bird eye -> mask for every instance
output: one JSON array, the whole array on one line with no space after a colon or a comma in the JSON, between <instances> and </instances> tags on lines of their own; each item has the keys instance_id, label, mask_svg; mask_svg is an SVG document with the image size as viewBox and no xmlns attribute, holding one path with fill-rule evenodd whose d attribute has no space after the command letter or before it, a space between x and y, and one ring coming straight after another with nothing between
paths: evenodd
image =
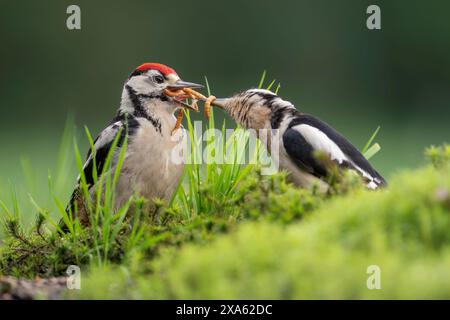
<instances>
[{"instance_id":1,"label":"bird eye","mask_svg":"<svg viewBox=\"0 0 450 320\"><path fill-rule=\"evenodd\" d=\"M164 82L164 78L162 76L158 75L154 77L154 81L159 84L160 84Z\"/></svg>"}]
</instances>

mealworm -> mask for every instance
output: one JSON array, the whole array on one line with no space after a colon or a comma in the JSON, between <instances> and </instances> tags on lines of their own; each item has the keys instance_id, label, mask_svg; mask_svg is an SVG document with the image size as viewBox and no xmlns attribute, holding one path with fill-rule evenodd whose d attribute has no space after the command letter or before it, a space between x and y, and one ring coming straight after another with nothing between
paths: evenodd
<instances>
[{"instance_id":1,"label":"mealworm","mask_svg":"<svg viewBox=\"0 0 450 320\"><path fill-rule=\"evenodd\" d=\"M192 100L191 106L198 109L197 102L198 99L205 100L205 110L204 108L205 115L208 119L211 115L211 103L217 98L214 96L209 96L208 98L200 93L192 89L188 88L182 88L184 89L179 89L175 91L172 91L168 89L165 89L164 92L167 96L180 98L180 97L193 99ZM183 117L183 110L179 110L177 116L177 121L175 126L172 131L172 135L178 128L180 128Z\"/></svg>"},{"instance_id":2,"label":"mealworm","mask_svg":"<svg viewBox=\"0 0 450 320\"><path fill-rule=\"evenodd\" d=\"M181 126L181 125L183 118L183 110L178 110L176 122L175 127L172 129L171 134L172 136Z\"/></svg>"},{"instance_id":3,"label":"mealworm","mask_svg":"<svg viewBox=\"0 0 450 320\"><path fill-rule=\"evenodd\" d=\"M180 96L184 94L184 91L181 89L175 91L167 90L169 89L164 89L164 93L168 96L172 97L176 97Z\"/></svg>"},{"instance_id":4,"label":"mealworm","mask_svg":"<svg viewBox=\"0 0 450 320\"><path fill-rule=\"evenodd\" d=\"M189 94L195 97L195 98L206 99L206 97L200 93L189 88L185 88L183 89L185 93Z\"/></svg>"},{"instance_id":5,"label":"mealworm","mask_svg":"<svg viewBox=\"0 0 450 320\"><path fill-rule=\"evenodd\" d=\"M210 117L211 113L211 103L217 98L214 96L210 96L206 99L204 107L205 116L208 118Z\"/></svg>"}]
</instances>

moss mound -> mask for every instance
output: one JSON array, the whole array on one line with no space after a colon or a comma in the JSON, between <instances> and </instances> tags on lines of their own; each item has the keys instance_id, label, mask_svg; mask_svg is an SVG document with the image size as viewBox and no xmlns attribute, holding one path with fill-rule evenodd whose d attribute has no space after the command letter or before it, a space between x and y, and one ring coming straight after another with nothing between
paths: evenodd
<instances>
[{"instance_id":1,"label":"moss mound","mask_svg":"<svg viewBox=\"0 0 450 320\"><path fill-rule=\"evenodd\" d=\"M142 238L130 244L125 231L117 240L117 254L112 261L100 266L89 258L90 245L82 239L79 246L53 234L33 233L27 237L15 228L17 235L7 241L0 258L0 273L32 278L37 275L51 276L62 274L69 263L82 265L82 290L64 293L66 298L199 299L299 299L322 298L331 299L426 298L450 298L450 147L429 148L427 154L433 164L418 170L405 171L392 179L389 188L373 192L360 188L351 177L341 180L332 195L320 196L311 191L301 190L287 183L283 174L263 177L256 171L239 186L234 197L225 203L218 203L214 196L205 197L216 211L198 213L188 217L181 215L175 207L163 209L156 220L143 221ZM374 284L373 266L379 271L380 289L373 289L370 285ZM21 259L21 269L16 259Z\"/></svg>"},{"instance_id":2,"label":"moss mound","mask_svg":"<svg viewBox=\"0 0 450 320\"><path fill-rule=\"evenodd\" d=\"M139 272L141 261L138 256L129 268L105 268L93 270L84 282L84 289L74 296L85 298L107 298L244 299L298 299L321 298L339 299L418 298L450 298L450 173L448 161L433 161L436 166L402 173L393 179L388 189L375 192L359 190L326 202L303 220L285 224L266 219L244 223L230 233L218 237L209 244L188 244L177 250L169 249L149 263L151 272L143 274ZM282 197L270 200L270 212L282 212L279 217L289 216L292 212L288 198ZM370 290L367 284L373 274L369 266L379 266L381 288Z\"/></svg>"}]
</instances>

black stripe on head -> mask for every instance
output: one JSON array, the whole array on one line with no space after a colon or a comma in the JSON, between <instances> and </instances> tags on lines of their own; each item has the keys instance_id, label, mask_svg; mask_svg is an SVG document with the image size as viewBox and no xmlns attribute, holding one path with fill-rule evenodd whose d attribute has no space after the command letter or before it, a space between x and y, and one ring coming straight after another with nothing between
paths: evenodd
<instances>
[{"instance_id":1,"label":"black stripe on head","mask_svg":"<svg viewBox=\"0 0 450 320\"><path fill-rule=\"evenodd\" d=\"M144 118L151 122L157 131L161 134L162 130L161 129L161 124L159 120L151 116L146 110L142 103L142 99L159 99L166 102L168 98L162 94L155 95L137 94L131 86L127 85L126 84L126 88L130 98L134 107L134 111L133 116Z\"/></svg>"},{"instance_id":2,"label":"black stripe on head","mask_svg":"<svg viewBox=\"0 0 450 320\"><path fill-rule=\"evenodd\" d=\"M242 105L246 105L248 104L248 100L255 96L258 93L254 92L253 92L249 94L246 92L241 96L243 96L242 103Z\"/></svg>"},{"instance_id":3,"label":"black stripe on head","mask_svg":"<svg viewBox=\"0 0 450 320\"><path fill-rule=\"evenodd\" d=\"M146 71L139 70L135 70L130 74L128 79L131 79L132 77L144 74Z\"/></svg>"},{"instance_id":4,"label":"black stripe on head","mask_svg":"<svg viewBox=\"0 0 450 320\"><path fill-rule=\"evenodd\" d=\"M271 125L272 129L278 129L285 116L285 110L284 108L280 108L271 113Z\"/></svg>"},{"instance_id":5,"label":"black stripe on head","mask_svg":"<svg viewBox=\"0 0 450 320\"><path fill-rule=\"evenodd\" d=\"M135 70L129 75L128 79L132 79L130 78L137 76L144 74L150 70ZM160 75L166 80L168 79L166 75L160 72L161 71L153 70L155 71Z\"/></svg>"},{"instance_id":6,"label":"black stripe on head","mask_svg":"<svg viewBox=\"0 0 450 320\"><path fill-rule=\"evenodd\" d=\"M285 107L287 106L282 107L276 106L271 106L272 113L271 114L271 127L274 129L278 129L285 118L286 116L290 116L293 117L300 114L300 113L297 109L290 107Z\"/></svg>"},{"instance_id":7,"label":"black stripe on head","mask_svg":"<svg viewBox=\"0 0 450 320\"><path fill-rule=\"evenodd\" d=\"M283 103L279 96L271 92L258 92L257 90L256 94L262 99L262 104L271 110L271 127L274 129L278 129L281 123L287 114L292 116L296 114L297 110L287 103Z\"/></svg>"},{"instance_id":8,"label":"black stripe on head","mask_svg":"<svg viewBox=\"0 0 450 320\"><path fill-rule=\"evenodd\" d=\"M132 87L128 85L125 85L126 89L133 105L135 110L143 110L143 108L141 100L140 100L138 95Z\"/></svg>"},{"instance_id":9,"label":"black stripe on head","mask_svg":"<svg viewBox=\"0 0 450 320\"><path fill-rule=\"evenodd\" d=\"M255 96L259 96L263 101L261 102L265 105L272 105L273 101L273 100L278 97L272 93L268 93L256 91L247 91L242 94L243 99L242 100L242 104L243 106L247 106L247 109L250 109L253 104L258 103L260 102L258 101L253 102L255 103L249 104L249 100Z\"/></svg>"},{"instance_id":10,"label":"black stripe on head","mask_svg":"<svg viewBox=\"0 0 450 320\"><path fill-rule=\"evenodd\" d=\"M249 97L256 95L260 97L262 101L263 104L272 110L276 108L277 106L275 99L279 98L279 96L271 92L264 92L256 91Z\"/></svg>"},{"instance_id":11,"label":"black stripe on head","mask_svg":"<svg viewBox=\"0 0 450 320\"><path fill-rule=\"evenodd\" d=\"M261 92L257 92L257 96L258 94L264 101L265 99L265 103L270 104L272 103L274 99L278 97L278 96L273 93Z\"/></svg>"}]
</instances>

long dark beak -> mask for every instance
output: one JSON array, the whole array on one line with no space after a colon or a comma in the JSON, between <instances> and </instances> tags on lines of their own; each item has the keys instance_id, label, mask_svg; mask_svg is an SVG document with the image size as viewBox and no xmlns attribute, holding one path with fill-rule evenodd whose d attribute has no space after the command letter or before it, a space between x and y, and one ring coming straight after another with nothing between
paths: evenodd
<instances>
[{"instance_id":1,"label":"long dark beak","mask_svg":"<svg viewBox=\"0 0 450 320\"><path fill-rule=\"evenodd\" d=\"M181 81L183 80L179 80L173 84L168 86L167 88L172 90L173 89L193 88L192 89L198 88L202 88L204 87L203 85L189 82Z\"/></svg>"},{"instance_id":2,"label":"long dark beak","mask_svg":"<svg viewBox=\"0 0 450 320\"><path fill-rule=\"evenodd\" d=\"M225 106L228 100L228 98L217 98L211 102L211 105L217 107L222 108L220 109L225 109ZM205 99L198 99L204 102L207 100Z\"/></svg>"},{"instance_id":3,"label":"long dark beak","mask_svg":"<svg viewBox=\"0 0 450 320\"><path fill-rule=\"evenodd\" d=\"M179 80L174 83L174 84L167 86L167 89L172 90L177 90L186 88L190 88L194 89L195 88L203 88L204 86L200 84L193 83L180 80ZM194 102L191 106L181 100L174 98L174 99L179 105L181 107L185 108L198 112L198 107Z\"/></svg>"},{"instance_id":4,"label":"long dark beak","mask_svg":"<svg viewBox=\"0 0 450 320\"><path fill-rule=\"evenodd\" d=\"M218 98L213 101L212 101L211 105L217 107L222 108L220 109L225 109L225 105L228 99L226 98Z\"/></svg>"}]
</instances>

